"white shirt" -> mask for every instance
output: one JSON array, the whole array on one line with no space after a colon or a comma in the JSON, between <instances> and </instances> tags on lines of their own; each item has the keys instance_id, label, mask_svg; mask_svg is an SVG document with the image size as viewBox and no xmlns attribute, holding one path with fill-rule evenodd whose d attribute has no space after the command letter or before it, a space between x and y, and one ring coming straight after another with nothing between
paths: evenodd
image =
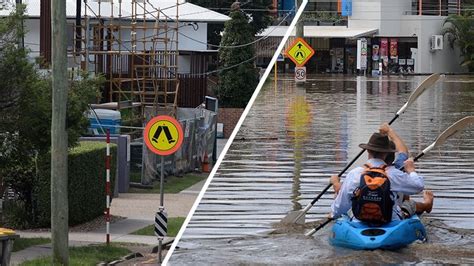
<instances>
[{"instance_id":1,"label":"white shirt","mask_svg":"<svg viewBox=\"0 0 474 266\"><path fill-rule=\"evenodd\" d=\"M400 220L401 214L400 206L404 198L397 197L396 194L402 193L406 195L411 195L420 193L424 188L424 182L423 177L419 176L416 172L412 172L409 174L399 170L392 166L386 168L386 172L390 182L390 186L392 193L392 199L395 201L392 216L392 220ZM358 187L359 187L361 175L365 168L361 167L357 167L349 172L344 182L342 183L340 191L332 205L332 215L335 219L346 213L352 208L352 203L351 199L353 195L353 191ZM366 162L373 167L379 167L385 164L384 160L376 159L370 159Z\"/></svg>"}]
</instances>

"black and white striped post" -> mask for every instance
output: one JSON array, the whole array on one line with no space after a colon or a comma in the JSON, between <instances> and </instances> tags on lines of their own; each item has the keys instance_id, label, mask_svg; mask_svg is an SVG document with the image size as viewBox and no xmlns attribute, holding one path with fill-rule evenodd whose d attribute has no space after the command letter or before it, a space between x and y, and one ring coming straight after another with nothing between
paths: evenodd
<instances>
[{"instance_id":1,"label":"black and white striped post","mask_svg":"<svg viewBox=\"0 0 474 266\"><path fill-rule=\"evenodd\" d=\"M163 190L164 184L164 156L161 156L160 187L160 204L159 211L156 213L155 218L155 234L158 238L159 243L158 246L158 260L160 264L162 261L162 246L164 238L167 234L167 213L165 212L164 201L164 188Z\"/></svg>"}]
</instances>

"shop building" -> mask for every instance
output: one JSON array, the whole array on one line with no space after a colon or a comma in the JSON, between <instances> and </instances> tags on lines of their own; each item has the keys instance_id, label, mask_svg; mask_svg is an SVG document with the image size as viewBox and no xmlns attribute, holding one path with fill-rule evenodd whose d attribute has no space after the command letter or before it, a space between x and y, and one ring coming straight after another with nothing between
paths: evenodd
<instances>
[{"instance_id":1,"label":"shop building","mask_svg":"<svg viewBox=\"0 0 474 266\"><path fill-rule=\"evenodd\" d=\"M429 73L438 72L445 73L466 71L459 64L461 60L459 51L450 47L445 38L441 35L444 22L448 15L458 13L462 10L461 2L457 0L401 0L397 1L381 0L351 0L335 1L310 1L305 11L305 38L316 51L316 55L307 63L309 72L318 73L340 73L355 74L361 72L357 67L357 41L363 39L367 46L366 67L366 72L370 73L374 70L378 70L381 63L384 73ZM286 31L287 27L281 26L276 28L270 27L259 35L269 37L264 42L275 42L283 36ZM290 61L286 60L284 66L288 69L293 67ZM259 63L269 61L260 59Z\"/></svg>"}]
</instances>

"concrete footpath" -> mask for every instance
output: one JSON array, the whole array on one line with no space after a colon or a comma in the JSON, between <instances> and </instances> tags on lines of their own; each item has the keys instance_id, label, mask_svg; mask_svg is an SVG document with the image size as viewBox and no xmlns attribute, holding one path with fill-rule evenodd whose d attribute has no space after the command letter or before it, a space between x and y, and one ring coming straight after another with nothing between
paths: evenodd
<instances>
[{"instance_id":1,"label":"concrete footpath","mask_svg":"<svg viewBox=\"0 0 474 266\"><path fill-rule=\"evenodd\" d=\"M157 238L153 236L132 235L131 233L154 223L154 217L159 205L160 194L121 193L118 198L114 198L111 204L111 214L115 216L120 216L126 218L110 224L111 242L122 243L130 243L146 245L150 253L153 246L158 244ZM176 194L165 194L164 199L166 210L169 217L186 217L200 192L206 180L203 180L184 190ZM105 243L105 227L86 232L69 232L69 242L70 246L83 246L92 244ZM51 244L47 244L30 247L21 251L12 253L11 261L11 265L18 265L28 260L51 255ZM40 237L47 238L51 238L51 232L25 231L17 231L21 238L35 238ZM227 140L225 139L218 139L218 153L220 154ZM149 261L149 256L139 260L134 260L132 265L141 265L140 261ZM175 239L171 237L166 237L164 243L170 243Z\"/></svg>"}]
</instances>

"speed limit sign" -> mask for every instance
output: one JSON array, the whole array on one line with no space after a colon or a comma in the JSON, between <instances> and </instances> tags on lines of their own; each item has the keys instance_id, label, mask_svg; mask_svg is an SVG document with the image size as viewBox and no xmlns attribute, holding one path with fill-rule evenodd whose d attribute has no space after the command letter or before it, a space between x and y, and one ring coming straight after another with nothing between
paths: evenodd
<instances>
[{"instance_id":1,"label":"speed limit sign","mask_svg":"<svg viewBox=\"0 0 474 266\"><path fill-rule=\"evenodd\" d=\"M295 67L295 82L306 82L306 67Z\"/></svg>"}]
</instances>

